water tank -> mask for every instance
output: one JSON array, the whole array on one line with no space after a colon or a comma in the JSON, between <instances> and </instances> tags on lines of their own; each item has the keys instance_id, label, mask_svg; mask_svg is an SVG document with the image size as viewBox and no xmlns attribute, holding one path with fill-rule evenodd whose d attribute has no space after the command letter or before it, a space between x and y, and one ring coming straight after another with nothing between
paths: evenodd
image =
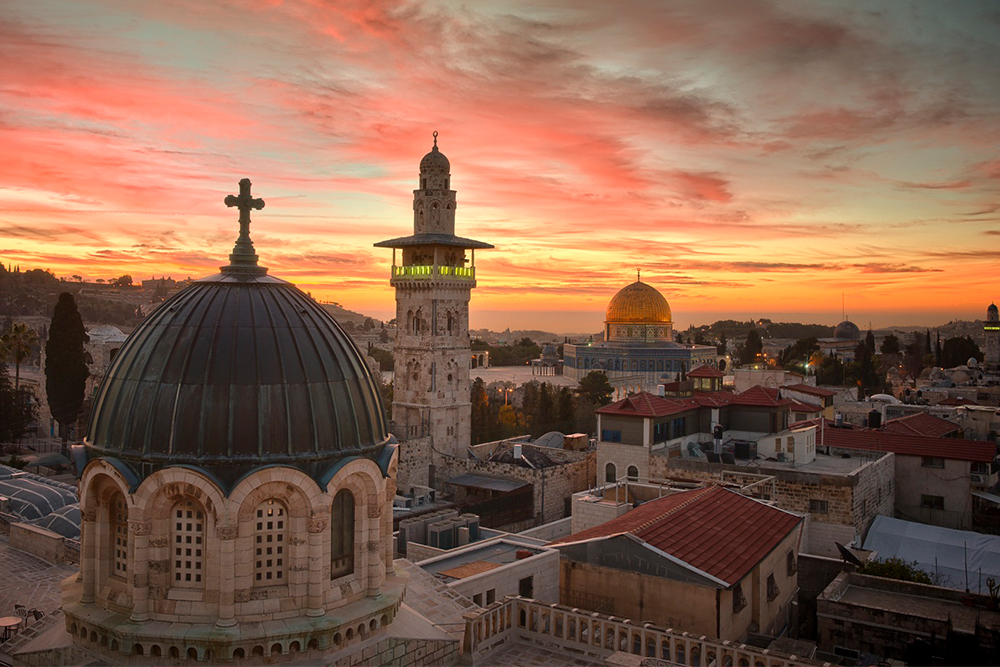
<instances>
[{"instance_id":1,"label":"water tank","mask_svg":"<svg viewBox=\"0 0 1000 667\"><path fill-rule=\"evenodd\" d=\"M871 428L876 428L876 429L881 427L881 414L878 410L872 409L868 414L868 427Z\"/></svg>"},{"instance_id":2,"label":"water tank","mask_svg":"<svg viewBox=\"0 0 1000 667\"><path fill-rule=\"evenodd\" d=\"M839 428L844 426L843 414L838 411L835 415L835 426Z\"/></svg>"},{"instance_id":3,"label":"water tank","mask_svg":"<svg viewBox=\"0 0 1000 667\"><path fill-rule=\"evenodd\" d=\"M513 458L516 460L520 460L522 457L522 444L516 442L513 446Z\"/></svg>"}]
</instances>

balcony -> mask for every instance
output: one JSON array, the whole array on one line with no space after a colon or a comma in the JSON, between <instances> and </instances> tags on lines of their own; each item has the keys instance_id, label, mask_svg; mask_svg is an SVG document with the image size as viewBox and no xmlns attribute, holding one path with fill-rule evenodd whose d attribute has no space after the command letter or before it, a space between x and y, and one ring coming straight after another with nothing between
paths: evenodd
<instances>
[{"instance_id":1,"label":"balcony","mask_svg":"<svg viewBox=\"0 0 1000 667\"><path fill-rule=\"evenodd\" d=\"M437 265L422 265L400 266L393 265L392 270L392 279L399 278L417 280L430 280L437 279L471 281L475 281L475 268Z\"/></svg>"}]
</instances>

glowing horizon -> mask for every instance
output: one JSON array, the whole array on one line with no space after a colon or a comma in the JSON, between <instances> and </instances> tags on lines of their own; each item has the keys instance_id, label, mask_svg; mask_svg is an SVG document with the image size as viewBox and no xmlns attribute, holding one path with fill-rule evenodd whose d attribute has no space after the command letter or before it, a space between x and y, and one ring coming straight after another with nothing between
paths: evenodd
<instances>
[{"instance_id":1,"label":"glowing horizon","mask_svg":"<svg viewBox=\"0 0 1000 667\"><path fill-rule=\"evenodd\" d=\"M456 233L497 245L476 255L478 285L471 306L472 327L550 330L557 333L599 331L609 298L634 279L636 269L669 300L678 328L725 319L763 318L837 323L845 293L847 315L860 326L933 325L956 319L981 319L1000 291L995 287L1000 235L1000 74L999 13L991 3L917 3L637 2L623 8L596 2L417 3L322 2L318 0L131 3L124 0L36 0L5 5L0 30L0 79L0 261L88 278L209 275L225 262L236 236L236 215L221 202L247 176L267 205L254 213L251 231L262 265L317 297L384 319L392 318L391 251L372 248L374 241L410 234L418 165L437 129L458 196Z\"/></svg>"}]
</instances>

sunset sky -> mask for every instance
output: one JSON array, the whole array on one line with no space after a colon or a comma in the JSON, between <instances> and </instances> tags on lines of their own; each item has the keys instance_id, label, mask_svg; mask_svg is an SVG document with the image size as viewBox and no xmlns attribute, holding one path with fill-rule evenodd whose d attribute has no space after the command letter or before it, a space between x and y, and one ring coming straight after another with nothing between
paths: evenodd
<instances>
[{"instance_id":1,"label":"sunset sky","mask_svg":"<svg viewBox=\"0 0 1000 667\"><path fill-rule=\"evenodd\" d=\"M581 332L599 330L607 301L641 272L671 303L676 326L755 317L836 324L844 294L848 316L864 328L981 318L1000 292L1000 4L993 2L726 2L698 1L352 2L337 0L0 0L0 262L90 278L209 275L224 263L238 231L235 212L222 202L248 176L267 208L253 214L252 235L264 266L323 300L386 319L394 315L390 251L371 247L374 242L412 233L412 196L419 162L437 129L458 197L457 233L497 245L478 254L471 326Z\"/></svg>"}]
</instances>

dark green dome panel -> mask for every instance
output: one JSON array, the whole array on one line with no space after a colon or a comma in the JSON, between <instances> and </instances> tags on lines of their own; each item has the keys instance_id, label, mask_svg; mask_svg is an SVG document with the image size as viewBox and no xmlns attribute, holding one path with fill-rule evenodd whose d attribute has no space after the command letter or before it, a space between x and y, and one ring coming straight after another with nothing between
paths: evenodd
<instances>
[{"instance_id":1,"label":"dark green dome panel","mask_svg":"<svg viewBox=\"0 0 1000 667\"><path fill-rule=\"evenodd\" d=\"M377 387L360 351L327 312L293 285L266 275L230 272L197 281L162 305L133 332L116 356L95 400L86 444L94 456L115 456L134 466L141 476L164 465L188 463L208 469L225 481L231 481L251 467L281 463L294 465L315 476L346 455L376 457L389 439Z\"/></svg>"}]
</instances>

